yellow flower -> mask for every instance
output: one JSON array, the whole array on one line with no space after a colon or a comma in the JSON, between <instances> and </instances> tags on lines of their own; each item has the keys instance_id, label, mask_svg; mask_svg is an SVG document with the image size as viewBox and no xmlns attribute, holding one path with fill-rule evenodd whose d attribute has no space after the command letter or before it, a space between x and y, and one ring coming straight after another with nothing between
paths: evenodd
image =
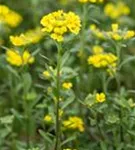
<instances>
[{"instance_id":1,"label":"yellow flower","mask_svg":"<svg viewBox=\"0 0 135 150\"><path fill-rule=\"evenodd\" d=\"M36 27L35 29L31 29L25 32L24 34L27 39L29 39L30 43L34 44L39 42L43 37L44 36L43 32L42 32L40 27Z\"/></svg>"},{"instance_id":2,"label":"yellow flower","mask_svg":"<svg viewBox=\"0 0 135 150\"><path fill-rule=\"evenodd\" d=\"M34 57L32 56L31 55L26 49L23 53L22 58L22 62L24 65L28 63L31 64L35 61Z\"/></svg>"},{"instance_id":3,"label":"yellow flower","mask_svg":"<svg viewBox=\"0 0 135 150\"><path fill-rule=\"evenodd\" d=\"M94 24L91 24L90 26L90 30L95 31L97 28L98 27Z\"/></svg>"},{"instance_id":4,"label":"yellow flower","mask_svg":"<svg viewBox=\"0 0 135 150\"><path fill-rule=\"evenodd\" d=\"M91 3L101 3L105 1L103 0L78 0L79 2L84 3L90 2Z\"/></svg>"},{"instance_id":5,"label":"yellow flower","mask_svg":"<svg viewBox=\"0 0 135 150\"><path fill-rule=\"evenodd\" d=\"M128 101L129 106L131 107L135 107L135 103L131 97Z\"/></svg>"},{"instance_id":6,"label":"yellow flower","mask_svg":"<svg viewBox=\"0 0 135 150\"><path fill-rule=\"evenodd\" d=\"M89 56L88 60L88 64L92 64L94 67L98 68L107 67L113 64L117 61L118 58L114 55L111 53L102 53L104 54L100 53L102 54L98 53L100 54L96 54L92 56Z\"/></svg>"},{"instance_id":7,"label":"yellow flower","mask_svg":"<svg viewBox=\"0 0 135 150\"><path fill-rule=\"evenodd\" d=\"M117 41L122 39L122 38L119 34L115 33L112 34L112 39L116 40Z\"/></svg>"},{"instance_id":8,"label":"yellow flower","mask_svg":"<svg viewBox=\"0 0 135 150\"><path fill-rule=\"evenodd\" d=\"M49 123L52 122L52 118L51 115L47 115L44 117L44 121L49 122Z\"/></svg>"},{"instance_id":9,"label":"yellow flower","mask_svg":"<svg viewBox=\"0 0 135 150\"><path fill-rule=\"evenodd\" d=\"M69 119L65 121L63 121L63 124L66 129L74 129L75 130L76 129L80 131L81 132L85 131L84 130L84 125L83 120L79 117L73 116L75 117L69 117Z\"/></svg>"},{"instance_id":10,"label":"yellow flower","mask_svg":"<svg viewBox=\"0 0 135 150\"><path fill-rule=\"evenodd\" d=\"M124 15L128 15L130 12L130 10L128 6L123 2L119 2L115 4L111 3L109 3L105 6L104 11L105 15L108 16L113 19L116 19Z\"/></svg>"},{"instance_id":11,"label":"yellow flower","mask_svg":"<svg viewBox=\"0 0 135 150\"><path fill-rule=\"evenodd\" d=\"M67 149L62 149L65 150L77 150L77 149L65 148Z\"/></svg>"},{"instance_id":12,"label":"yellow flower","mask_svg":"<svg viewBox=\"0 0 135 150\"><path fill-rule=\"evenodd\" d=\"M21 36L10 36L10 41L11 41L13 45L18 46L26 45L27 43L27 39L26 39L24 34L19 35Z\"/></svg>"},{"instance_id":13,"label":"yellow flower","mask_svg":"<svg viewBox=\"0 0 135 150\"><path fill-rule=\"evenodd\" d=\"M71 12L66 13L62 11L64 10L60 10L55 12L54 12L44 16L41 20L41 25L42 23L43 27L42 31L45 32L49 33L51 38L59 42L61 42L65 39L64 38L65 33L72 32L70 33L78 34L80 30L81 24L80 25L80 20L79 15L78 17L75 13Z\"/></svg>"},{"instance_id":14,"label":"yellow flower","mask_svg":"<svg viewBox=\"0 0 135 150\"><path fill-rule=\"evenodd\" d=\"M10 36L10 40L13 45L18 46L24 46L25 45L38 43L42 38L43 37L43 33L42 33L40 28L39 27L35 28L37 29L29 30L23 34L21 34L18 36Z\"/></svg>"},{"instance_id":15,"label":"yellow flower","mask_svg":"<svg viewBox=\"0 0 135 150\"><path fill-rule=\"evenodd\" d=\"M132 30L123 31L119 29L119 25L117 24L112 24L111 27L112 27L112 31L106 32L106 33L108 37L113 39L117 41L122 40L127 40L135 36L135 32Z\"/></svg>"},{"instance_id":16,"label":"yellow flower","mask_svg":"<svg viewBox=\"0 0 135 150\"><path fill-rule=\"evenodd\" d=\"M62 109L59 109L59 116L62 117L63 113L64 113Z\"/></svg>"},{"instance_id":17,"label":"yellow flower","mask_svg":"<svg viewBox=\"0 0 135 150\"><path fill-rule=\"evenodd\" d=\"M46 70L43 72L43 76L48 79L49 78L51 77L50 73Z\"/></svg>"},{"instance_id":18,"label":"yellow flower","mask_svg":"<svg viewBox=\"0 0 135 150\"><path fill-rule=\"evenodd\" d=\"M116 41L125 40L127 40L134 37L135 36L135 32L132 30L123 30L119 29L119 25L116 23L114 24L112 24L111 27L111 31L99 31L101 30L97 28L95 24L90 25L90 29L93 34L97 37L103 40L110 38Z\"/></svg>"},{"instance_id":19,"label":"yellow flower","mask_svg":"<svg viewBox=\"0 0 135 150\"><path fill-rule=\"evenodd\" d=\"M112 30L113 32L117 32L119 27L119 25L117 24L112 24L111 27L112 25Z\"/></svg>"},{"instance_id":20,"label":"yellow flower","mask_svg":"<svg viewBox=\"0 0 135 150\"><path fill-rule=\"evenodd\" d=\"M105 101L106 99L106 95L103 93L97 93L96 96L96 101L99 103L101 103Z\"/></svg>"},{"instance_id":21,"label":"yellow flower","mask_svg":"<svg viewBox=\"0 0 135 150\"><path fill-rule=\"evenodd\" d=\"M94 51L94 55L90 56L89 56L87 60L89 65L92 65L97 68L105 68L107 72L108 72L110 76L114 76L114 75L116 71L117 66L117 62L118 58L114 55L111 53L107 53L103 52L103 48L102 47L98 48L100 47L94 47L96 48L92 51Z\"/></svg>"},{"instance_id":22,"label":"yellow flower","mask_svg":"<svg viewBox=\"0 0 135 150\"><path fill-rule=\"evenodd\" d=\"M12 10L8 8L8 7L4 5L0 5L0 23L3 23L9 25L11 27L16 27L21 23L22 19L22 18L19 14Z\"/></svg>"},{"instance_id":23,"label":"yellow flower","mask_svg":"<svg viewBox=\"0 0 135 150\"><path fill-rule=\"evenodd\" d=\"M88 0L79 0L79 2L84 3L88 2Z\"/></svg>"},{"instance_id":24,"label":"yellow flower","mask_svg":"<svg viewBox=\"0 0 135 150\"><path fill-rule=\"evenodd\" d=\"M90 29L95 36L101 39L104 39L105 38L103 32L99 30L95 24L91 24L93 25L90 25Z\"/></svg>"},{"instance_id":25,"label":"yellow flower","mask_svg":"<svg viewBox=\"0 0 135 150\"><path fill-rule=\"evenodd\" d=\"M98 54L103 53L103 47L96 45L95 46L94 45L92 49L94 54Z\"/></svg>"},{"instance_id":26,"label":"yellow flower","mask_svg":"<svg viewBox=\"0 0 135 150\"><path fill-rule=\"evenodd\" d=\"M72 86L73 86L71 82L64 82L62 85L63 88L68 90L72 88Z\"/></svg>"},{"instance_id":27,"label":"yellow flower","mask_svg":"<svg viewBox=\"0 0 135 150\"><path fill-rule=\"evenodd\" d=\"M28 64L32 64L34 61L35 60L33 56L31 56L31 54L26 50L24 51L22 55L20 55L19 51L10 49L8 50L7 50L6 54L6 58L7 60L11 65L20 66Z\"/></svg>"},{"instance_id":28,"label":"yellow flower","mask_svg":"<svg viewBox=\"0 0 135 150\"><path fill-rule=\"evenodd\" d=\"M134 35L135 37L135 32L131 30L129 30L125 33L124 38L125 39L129 39L133 37Z\"/></svg>"}]
</instances>

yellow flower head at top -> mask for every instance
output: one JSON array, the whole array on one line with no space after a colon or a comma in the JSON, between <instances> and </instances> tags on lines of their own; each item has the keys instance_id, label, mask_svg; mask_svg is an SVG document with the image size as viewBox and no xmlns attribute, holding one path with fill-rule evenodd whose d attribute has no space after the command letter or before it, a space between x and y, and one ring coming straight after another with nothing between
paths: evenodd
<instances>
[{"instance_id":1,"label":"yellow flower head at top","mask_svg":"<svg viewBox=\"0 0 135 150\"><path fill-rule=\"evenodd\" d=\"M9 25L11 27L16 27L21 23L22 19L22 17L16 12L10 9L6 6L4 5L0 5L0 23L3 23Z\"/></svg>"},{"instance_id":2,"label":"yellow flower head at top","mask_svg":"<svg viewBox=\"0 0 135 150\"><path fill-rule=\"evenodd\" d=\"M49 33L52 39L57 40L55 41L62 42L64 39L64 34L68 33L69 32L70 32L74 34L78 34L80 30L81 25L80 21L81 23L79 16L78 17L75 13L71 12L66 13L62 11L64 10L60 10L55 12L54 12L44 16L41 20L41 25L42 23L43 27L42 31L45 32Z\"/></svg>"},{"instance_id":3,"label":"yellow flower head at top","mask_svg":"<svg viewBox=\"0 0 135 150\"><path fill-rule=\"evenodd\" d=\"M104 11L105 15L108 16L113 19L116 19L124 15L128 15L130 13L130 9L124 2L120 1L121 2L115 3L117 4L109 3L105 6Z\"/></svg>"},{"instance_id":4,"label":"yellow flower head at top","mask_svg":"<svg viewBox=\"0 0 135 150\"><path fill-rule=\"evenodd\" d=\"M106 99L106 95L103 93L97 93L96 96L96 101L97 103L101 103L105 101Z\"/></svg>"},{"instance_id":5,"label":"yellow flower head at top","mask_svg":"<svg viewBox=\"0 0 135 150\"><path fill-rule=\"evenodd\" d=\"M105 1L103 0L78 0L79 2L84 3L90 2L91 3L101 3Z\"/></svg>"},{"instance_id":6,"label":"yellow flower head at top","mask_svg":"<svg viewBox=\"0 0 135 150\"><path fill-rule=\"evenodd\" d=\"M63 121L63 124L66 129L74 129L75 130L76 129L80 131L81 132L85 131L84 130L84 124L83 120L79 117L73 116L74 117L69 117L69 119L65 121Z\"/></svg>"},{"instance_id":7,"label":"yellow flower head at top","mask_svg":"<svg viewBox=\"0 0 135 150\"><path fill-rule=\"evenodd\" d=\"M18 36L10 36L10 40L13 45L16 46L24 46L25 45L38 43L42 38L43 37L43 33L42 33L40 28L38 27L32 30L29 30L23 34L21 34Z\"/></svg>"},{"instance_id":8,"label":"yellow flower head at top","mask_svg":"<svg viewBox=\"0 0 135 150\"><path fill-rule=\"evenodd\" d=\"M28 64L32 64L35 60L33 56L31 56L31 54L26 50L24 51L22 55L18 52L20 51L10 49L8 51L7 49L6 55L6 59L11 65L18 66L18 67L24 65Z\"/></svg>"},{"instance_id":9,"label":"yellow flower head at top","mask_svg":"<svg viewBox=\"0 0 135 150\"><path fill-rule=\"evenodd\" d=\"M64 82L62 85L63 88L68 90L72 88L73 84L70 82Z\"/></svg>"}]
</instances>

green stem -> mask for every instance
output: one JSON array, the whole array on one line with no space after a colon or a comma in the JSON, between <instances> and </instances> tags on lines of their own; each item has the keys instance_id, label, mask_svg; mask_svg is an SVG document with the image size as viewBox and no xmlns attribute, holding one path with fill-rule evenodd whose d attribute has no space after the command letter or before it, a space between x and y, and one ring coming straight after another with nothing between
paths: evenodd
<instances>
[{"instance_id":1,"label":"green stem","mask_svg":"<svg viewBox=\"0 0 135 150\"><path fill-rule=\"evenodd\" d=\"M116 46L116 52L118 60L117 63L118 67L119 67L121 60L121 46L119 42ZM120 81L118 76L115 76L115 77L117 84L117 88L119 92L120 89Z\"/></svg>"},{"instance_id":2,"label":"green stem","mask_svg":"<svg viewBox=\"0 0 135 150\"><path fill-rule=\"evenodd\" d=\"M103 85L102 89L103 87L103 92L106 93L107 93L106 78L106 75L103 71L102 76L102 87Z\"/></svg>"},{"instance_id":3,"label":"green stem","mask_svg":"<svg viewBox=\"0 0 135 150\"><path fill-rule=\"evenodd\" d=\"M124 143L124 136L123 132L124 134L123 128L122 124L123 126L122 120L123 116L122 112L123 114L122 109L120 106L119 118L120 116L120 142L123 143ZM123 150L124 150L124 148L120 149Z\"/></svg>"},{"instance_id":4,"label":"green stem","mask_svg":"<svg viewBox=\"0 0 135 150\"><path fill-rule=\"evenodd\" d=\"M29 124L29 116L30 118L29 111L29 107L28 109L29 105L28 107L29 104L27 102L26 97L25 95L24 104L25 114L25 118L26 132L26 139L27 149L31 148L30 147L30 140L29 129L30 131Z\"/></svg>"},{"instance_id":5,"label":"green stem","mask_svg":"<svg viewBox=\"0 0 135 150\"><path fill-rule=\"evenodd\" d=\"M87 12L87 5L84 4L83 7L83 11L82 22L82 26L81 37L80 41L81 39L81 56L82 54L81 59L82 68L83 68L85 64L84 60L85 60L83 55L85 43L85 37L84 39L85 35L86 22Z\"/></svg>"},{"instance_id":6,"label":"green stem","mask_svg":"<svg viewBox=\"0 0 135 150\"><path fill-rule=\"evenodd\" d=\"M119 42L116 46L116 52L118 59L118 63L117 61L118 65L119 65L121 58L120 60L121 56L121 46Z\"/></svg>"},{"instance_id":7,"label":"green stem","mask_svg":"<svg viewBox=\"0 0 135 150\"><path fill-rule=\"evenodd\" d=\"M57 93L56 109L56 141L55 150L60 150L61 149L60 142L60 118L59 111L60 105L59 107L60 103L59 105L60 93L60 71L61 67L60 69L61 65L61 51L62 49L61 44L57 44L58 53L57 64L57 74L56 79Z\"/></svg>"}]
</instances>

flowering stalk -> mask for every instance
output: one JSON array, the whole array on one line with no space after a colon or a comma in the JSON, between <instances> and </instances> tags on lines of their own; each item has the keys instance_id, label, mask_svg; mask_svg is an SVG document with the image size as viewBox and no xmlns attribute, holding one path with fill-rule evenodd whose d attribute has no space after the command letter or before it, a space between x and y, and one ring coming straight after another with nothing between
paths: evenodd
<instances>
[{"instance_id":1,"label":"flowering stalk","mask_svg":"<svg viewBox=\"0 0 135 150\"><path fill-rule=\"evenodd\" d=\"M56 108L56 139L55 150L60 150L61 149L60 146L60 118L59 109L60 105L59 107L60 92L60 71L61 67L60 69L61 65L61 53L62 49L61 44L57 43L56 45L57 45L58 54L57 61L57 72L56 81L56 85L57 91L56 89L57 93Z\"/></svg>"},{"instance_id":2,"label":"flowering stalk","mask_svg":"<svg viewBox=\"0 0 135 150\"><path fill-rule=\"evenodd\" d=\"M61 149L60 142L60 114L59 109L60 89L60 79L61 55L62 48L60 43L64 41L64 35L69 32L70 32L76 35L79 33L81 25L79 16L78 16L74 13L70 11L71 12L66 13L62 10L58 10L57 12L54 12L50 14L43 16L40 23L41 23L43 27L42 31L50 34L50 36L53 40L59 42L57 43L56 43L58 51L57 63L57 67L56 84L56 139L55 150L59 150Z\"/></svg>"}]
</instances>

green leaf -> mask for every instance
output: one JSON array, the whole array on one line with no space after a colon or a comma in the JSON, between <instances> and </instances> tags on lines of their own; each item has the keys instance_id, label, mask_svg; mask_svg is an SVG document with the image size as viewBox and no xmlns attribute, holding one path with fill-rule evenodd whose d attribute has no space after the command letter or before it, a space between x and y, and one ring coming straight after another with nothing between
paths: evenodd
<instances>
[{"instance_id":1,"label":"green leaf","mask_svg":"<svg viewBox=\"0 0 135 150\"><path fill-rule=\"evenodd\" d=\"M44 140L51 144L53 143L52 139L52 135L48 133L43 132L45 131L39 130L40 135L44 138Z\"/></svg>"},{"instance_id":2,"label":"green leaf","mask_svg":"<svg viewBox=\"0 0 135 150\"><path fill-rule=\"evenodd\" d=\"M61 66L65 66L64 65L68 60L70 55L70 51L66 51L63 56L62 59Z\"/></svg>"},{"instance_id":3,"label":"green leaf","mask_svg":"<svg viewBox=\"0 0 135 150\"><path fill-rule=\"evenodd\" d=\"M131 61L134 61L135 60L135 56L131 56L126 59L119 65L118 70L120 70L123 66Z\"/></svg>"},{"instance_id":4,"label":"green leaf","mask_svg":"<svg viewBox=\"0 0 135 150\"><path fill-rule=\"evenodd\" d=\"M61 108L64 109L74 101L75 97L73 94L72 96L67 99L66 100L63 104Z\"/></svg>"},{"instance_id":5,"label":"green leaf","mask_svg":"<svg viewBox=\"0 0 135 150\"><path fill-rule=\"evenodd\" d=\"M131 135L135 137L135 135L134 131L132 131L128 130L127 132Z\"/></svg>"},{"instance_id":6,"label":"green leaf","mask_svg":"<svg viewBox=\"0 0 135 150\"><path fill-rule=\"evenodd\" d=\"M119 145L117 149L118 150L123 150L124 146L124 143L119 143Z\"/></svg>"},{"instance_id":7,"label":"green leaf","mask_svg":"<svg viewBox=\"0 0 135 150\"><path fill-rule=\"evenodd\" d=\"M36 56L40 51L39 47L38 49L33 52L32 55L32 56Z\"/></svg>"},{"instance_id":8,"label":"green leaf","mask_svg":"<svg viewBox=\"0 0 135 150\"><path fill-rule=\"evenodd\" d=\"M21 123L22 121L23 116L16 111L15 109L11 109L11 111L16 118L17 118Z\"/></svg>"},{"instance_id":9,"label":"green leaf","mask_svg":"<svg viewBox=\"0 0 135 150\"><path fill-rule=\"evenodd\" d=\"M23 79L22 83L23 83L24 94L27 94L29 91L31 87L32 83L32 79L30 74L28 73L26 73L22 75L22 81Z\"/></svg>"},{"instance_id":10,"label":"green leaf","mask_svg":"<svg viewBox=\"0 0 135 150\"><path fill-rule=\"evenodd\" d=\"M69 142L70 142L76 139L76 136L72 136L66 139L66 140L61 143L61 147L62 146L68 143Z\"/></svg>"},{"instance_id":11,"label":"green leaf","mask_svg":"<svg viewBox=\"0 0 135 150\"><path fill-rule=\"evenodd\" d=\"M101 150L108 150L107 147L106 143L102 141L100 143Z\"/></svg>"},{"instance_id":12,"label":"green leaf","mask_svg":"<svg viewBox=\"0 0 135 150\"><path fill-rule=\"evenodd\" d=\"M19 79L20 78L19 75L16 70L11 67L12 66L7 65L6 68L7 66L8 71L10 71L13 75Z\"/></svg>"}]
</instances>

